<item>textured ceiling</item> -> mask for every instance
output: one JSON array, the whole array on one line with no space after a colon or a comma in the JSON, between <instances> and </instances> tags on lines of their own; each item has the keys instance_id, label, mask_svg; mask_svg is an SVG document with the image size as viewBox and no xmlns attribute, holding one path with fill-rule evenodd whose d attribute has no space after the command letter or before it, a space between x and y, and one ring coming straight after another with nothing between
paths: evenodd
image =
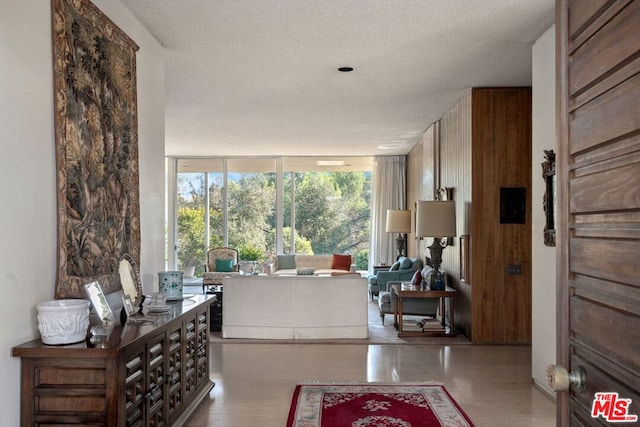
<instances>
[{"instance_id":1,"label":"textured ceiling","mask_svg":"<svg viewBox=\"0 0 640 427\"><path fill-rule=\"evenodd\" d=\"M554 0L173 0L121 0L166 49L166 155L192 156L339 155L376 155L405 154L412 148L429 125L438 119L472 87L505 86L527 86L531 84L531 45L554 22ZM337 67L351 66L356 69L350 73L339 73Z\"/></svg>"}]
</instances>

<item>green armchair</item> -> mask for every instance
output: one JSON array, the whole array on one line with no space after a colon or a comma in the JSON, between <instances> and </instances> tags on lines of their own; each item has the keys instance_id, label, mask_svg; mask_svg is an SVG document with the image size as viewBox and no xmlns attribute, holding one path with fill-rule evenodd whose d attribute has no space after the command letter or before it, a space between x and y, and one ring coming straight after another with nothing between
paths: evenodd
<instances>
[{"instance_id":1,"label":"green armchair","mask_svg":"<svg viewBox=\"0 0 640 427\"><path fill-rule=\"evenodd\" d=\"M389 271L379 271L374 275L368 276L368 290L371 300L378 295L380 291L386 291L387 287L387 282L392 281L410 281L416 271L421 270L424 264L421 259L417 258L400 257L390 268Z\"/></svg>"}]
</instances>

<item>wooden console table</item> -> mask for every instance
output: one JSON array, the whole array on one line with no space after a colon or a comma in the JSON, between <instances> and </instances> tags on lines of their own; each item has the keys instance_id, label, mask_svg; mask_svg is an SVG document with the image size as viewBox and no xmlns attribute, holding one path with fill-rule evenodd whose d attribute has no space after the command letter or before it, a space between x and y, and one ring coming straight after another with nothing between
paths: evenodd
<instances>
[{"instance_id":1,"label":"wooden console table","mask_svg":"<svg viewBox=\"0 0 640 427\"><path fill-rule=\"evenodd\" d=\"M418 287L414 287L408 284L402 285L392 285L391 298L394 298L394 326L398 332L398 337L417 336L456 336L454 325L454 303L457 292L455 289L448 287L442 291L422 290ZM406 298L438 298L440 311L441 323L442 328L438 330L427 330L403 331L403 300ZM447 308L446 299L449 299L450 305L449 311Z\"/></svg>"},{"instance_id":2,"label":"wooden console table","mask_svg":"<svg viewBox=\"0 0 640 427\"><path fill-rule=\"evenodd\" d=\"M144 316L150 322L142 323L130 321L123 325L116 325L107 338L94 344L89 341L65 346L47 346L37 339L13 348L13 356L21 358L21 426L60 425L124 426L181 426L214 386L210 378L208 357L209 307L216 297L208 295L197 295L179 302L171 303L169 313Z\"/></svg>"}]
</instances>

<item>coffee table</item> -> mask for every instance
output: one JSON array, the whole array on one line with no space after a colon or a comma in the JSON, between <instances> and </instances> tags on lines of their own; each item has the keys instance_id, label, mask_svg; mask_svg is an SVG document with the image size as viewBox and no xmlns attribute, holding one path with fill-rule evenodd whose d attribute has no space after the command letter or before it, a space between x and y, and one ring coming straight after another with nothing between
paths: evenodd
<instances>
[{"instance_id":1,"label":"coffee table","mask_svg":"<svg viewBox=\"0 0 640 427\"><path fill-rule=\"evenodd\" d=\"M454 324L454 304L457 291L449 287L442 291L428 290L423 290L407 282L405 283L392 285L391 290L391 296L394 300L394 326L398 332L398 337L419 336L456 336ZM441 328L435 330L422 327L421 330L403 331L403 300L406 298L438 298L440 310L440 322ZM447 311L446 301L448 298L450 307Z\"/></svg>"}]
</instances>

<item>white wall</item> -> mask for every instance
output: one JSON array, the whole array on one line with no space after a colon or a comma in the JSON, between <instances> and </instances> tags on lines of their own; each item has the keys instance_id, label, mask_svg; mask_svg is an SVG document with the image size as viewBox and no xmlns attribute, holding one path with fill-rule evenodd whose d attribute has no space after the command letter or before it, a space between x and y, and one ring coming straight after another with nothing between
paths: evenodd
<instances>
[{"instance_id":1,"label":"white wall","mask_svg":"<svg viewBox=\"0 0 640 427\"><path fill-rule=\"evenodd\" d=\"M534 266L532 274L532 376L536 384L551 395L555 396L547 386L545 377L546 365L555 364L556 356L556 251L554 247L545 246L543 242L543 233L545 219L542 201L545 187L541 172L541 164L544 160L544 150L552 149L557 152L556 141L555 75L556 71L555 58L555 25L538 38L532 49L532 126L533 130L532 151L533 155L532 170L532 198L533 202L532 217L532 265Z\"/></svg>"},{"instance_id":2,"label":"white wall","mask_svg":"<svg viewBox=\"0 0 640 427\"><path fill-rule=\"evenodd\" d=\"M51 39L51 14L49 1L2 0L0 20L0 185L2 199L0 213L0 284L3 296L0 300L0 400L1 425L19 426L20 394L20 360L11 356L11 347L38 337L36 311L37 303L53 298L56 272L56 224L55 161L53 123L53 93ZM156 284L156 272L164 270L164 60L162 47L117 0L93 0L96 4L141 47L137 55L142 252L141 263L143 285L148 290Z\"/></svg>"}]
</instances>

